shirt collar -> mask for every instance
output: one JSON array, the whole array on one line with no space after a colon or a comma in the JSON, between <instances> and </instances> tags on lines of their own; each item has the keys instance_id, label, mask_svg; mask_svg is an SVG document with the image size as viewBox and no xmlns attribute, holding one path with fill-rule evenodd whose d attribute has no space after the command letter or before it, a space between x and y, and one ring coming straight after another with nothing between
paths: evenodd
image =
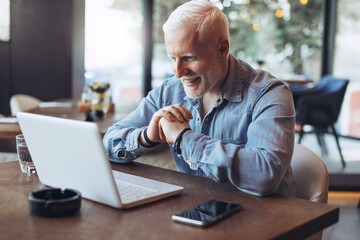
<instances>
[{"instance_id":1,"label":"shirt collar","mask_svg":"<svg viewBox=\"0 0 360 240\"><path fill-rule=\"evenodd\" d=\"M249 75L249 71L247 67L245 66L243 62L235 58L234 56L230 55L229 66L229 72L220 93L220 97L223 99L226 99L231 102L241 102L243 99L243 82L247 79Z\"/></svg>"}]
</instances>

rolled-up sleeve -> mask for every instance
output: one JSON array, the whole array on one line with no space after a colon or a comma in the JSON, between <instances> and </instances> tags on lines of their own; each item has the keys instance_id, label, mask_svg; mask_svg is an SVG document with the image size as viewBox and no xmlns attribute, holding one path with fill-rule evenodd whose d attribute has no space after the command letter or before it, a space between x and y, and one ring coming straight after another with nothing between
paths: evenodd
<instances>
[{"instance_id":1,"label":"rolled-up sleeve","mask_svg":"<svg viewBox=\"0 0 360 240\"><path fill-rule=\"evenodd\" d=\"M156 89L149 93L147 97L143 99L137 108L125 118L109 128L103 139L103 144L105 148L107 154L110 160L114 162L123 163L131 161L137 158L153 148L143 147L139 142L139 136L143 130L147 127L151 119L153 114L159 109L159 101L155 98L158 93L156 92L161 89Z\"/></svg>"}]
</instances>

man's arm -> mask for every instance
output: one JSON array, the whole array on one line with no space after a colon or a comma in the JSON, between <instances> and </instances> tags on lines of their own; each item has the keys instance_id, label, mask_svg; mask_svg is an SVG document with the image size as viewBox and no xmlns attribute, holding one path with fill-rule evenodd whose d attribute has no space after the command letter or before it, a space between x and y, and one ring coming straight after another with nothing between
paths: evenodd
<instances>
[{"instance_id":1,"label":"man's arm","mask_svg":"<svg viewBox=\"0 0 360 240\"><path fill-rule=\"evenodd\" d=\"M103 144L110 160L116 162L122 163L131 161L144 154L150 150L151 148L144 147L143 145L139 144L139 137L144 129L148 126L152 116L158 109L156 103L147 97L142 100L138 107L125 118L109 128L103 139Z\"/></svg>"},{"instance_id":2,"label":"man's arm","mask_svg":"<svg viewBox=\"0 0 360 240\"><path fill-rule=\"evenodd\" d=\"M163 106L166 105L161 97L164 96L164 85L150 92L147 97L142 100L137 109L130 114L124 119L108 129L108 131L104 137L103 142L110 160L117 162L126 162L131 161L142 155L151 149L144 138L144 130L147 129L147 138L152 142L159 142L164 141L164 137L159 128L159 122L162 117L169 121L188 122L192 117L191 112L180 104L176 104L169 106Z\"/></svg>"}]
</instances>

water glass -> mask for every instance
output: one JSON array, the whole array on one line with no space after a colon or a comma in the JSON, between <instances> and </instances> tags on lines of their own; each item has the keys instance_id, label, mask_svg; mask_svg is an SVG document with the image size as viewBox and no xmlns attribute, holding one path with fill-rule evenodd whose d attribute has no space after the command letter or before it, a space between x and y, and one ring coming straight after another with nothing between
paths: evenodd
<instances>
[{"instance_id":1,"label":"water glass","mask_svg":"<svg viewBox=\"0 0 360 240\"><path fill-rule=\"evenodd\" d=\"M16 136L16 141L17 155L19 162L21 171L24 173L31 174L35 172L35 170L34 165L24 137L22 134Z\"/></svg>"}]
</instances>

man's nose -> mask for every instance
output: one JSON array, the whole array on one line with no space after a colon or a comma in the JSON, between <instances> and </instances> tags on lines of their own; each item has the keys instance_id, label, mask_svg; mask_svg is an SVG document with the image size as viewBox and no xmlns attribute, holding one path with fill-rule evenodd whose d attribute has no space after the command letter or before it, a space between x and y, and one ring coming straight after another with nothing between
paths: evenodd
<instances>
[{"instance_id":1,"label":"man's nose","mask_svg":"<svg viewBox=\"0 0 360 240\"><path fill-rule=\"evenodd\" d=\"M180 77L187 76L185 75L189 72L188 71L185 65L180 61L176 61L174 64L173 68L173 72L174 72L177 78L182 78Z\"/></svg>"}]
</instances>

